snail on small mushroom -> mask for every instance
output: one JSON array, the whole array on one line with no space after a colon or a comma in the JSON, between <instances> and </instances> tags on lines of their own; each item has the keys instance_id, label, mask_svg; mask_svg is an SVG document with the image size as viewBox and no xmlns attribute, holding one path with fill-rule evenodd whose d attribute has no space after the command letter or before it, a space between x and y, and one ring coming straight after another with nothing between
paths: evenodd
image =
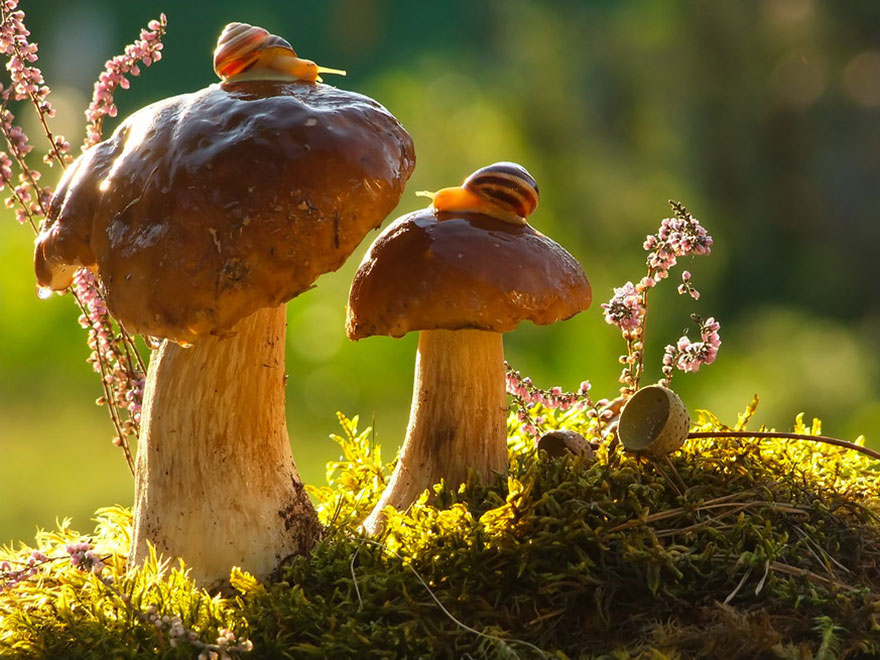
<instances>
[{"instance_id":1,"label":"snail on small mushroom","mask_svg":"<svg viewBox=\"0 0 880 660\"><path fill-rule=\"evenodd\" d=\"M502 335L527 319L544 326L568 318L589 307L592 291L581 266L564 248L526 223L526 218L538 205L538 185L526 169L516 163L500 162L477 170L459 186L425 194L432 199L429 207L401 217L386 228L372 244L354 278L350 291L346 330L350 340L376 335L402 336L411 331L420 331L409 425L395 470L378 503L363 525L372 534L382 529L386 505L402 511L426 489L442 480L452 488L465 481L470 470L484 483L507 471L507 409Z\"/></svg>"},{"instance_id":2,"label":"snail on small mushroom","mask_svg":"<svg viewBox=\"0 0 880 660\"><path fill-rule=\"evenodd\" d=\"M528 216L535 211L539 202L539 192L537 182L525 168L518 164L509 162L498 162L479 169L466 178L460 186L444 188L436 192L422 191L416 192L418 196L429 197L432 201L431 208L437 212L470 212L479 213L515 224L524 225Z\"/></svg>"}]
</instances>

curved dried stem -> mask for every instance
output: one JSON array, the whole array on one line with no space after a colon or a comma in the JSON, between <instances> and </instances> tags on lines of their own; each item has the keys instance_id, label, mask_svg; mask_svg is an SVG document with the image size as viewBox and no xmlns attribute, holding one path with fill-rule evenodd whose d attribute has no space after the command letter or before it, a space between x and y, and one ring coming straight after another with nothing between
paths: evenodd
<instances>
[{"instance_id":1,"label":"curved dried stem","mask_svg":"<svg viewBox=\"0 0 880 660\"><path fill-rule=\"evenodd\" d=\"M880 452L871 449L851 442L827 436L802 434L782 432L723 431L711 432L692 432L688 434L687 438L743 438L766 439L770 438L804 440L824 443L844 448L862 453L876 459L880 460Z\"/></svg>"}]
</instances>

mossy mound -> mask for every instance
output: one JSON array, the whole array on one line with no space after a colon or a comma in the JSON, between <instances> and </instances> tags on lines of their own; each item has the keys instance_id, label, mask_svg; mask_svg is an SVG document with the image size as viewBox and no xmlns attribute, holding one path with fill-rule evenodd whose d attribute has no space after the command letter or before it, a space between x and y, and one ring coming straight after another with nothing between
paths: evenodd
<instances>
[{"instance_id":1,"label":"mossy mound","mask_svg":"<svg viewBox=\"0 0 880 660\"><path fill-rule=\"evenodd\" d=\"M225 629L252 642L228 656L247 658L477 657L630 658L802 658L873 657L880 654L880 476L873 461L858 453L809 441L691 440L667 463L655 464L602 448L595 464L574 456L552 459L537 454L511 423L511 470L507 482L487 487L467 485L454 492L438 486L430 504L426 495L408 514L391 514L385 535L376 539L362 538L356 527L378 497L389 471L356 420L343 419L343 460L330 466L329 486L313 490L329 531L309 557L294 557L271 582L262 583L237 570L231 574L232 593L213 596L193 587L182 570L154 560L136 571L125 571L130 515L123 509L102 510L91 542L106 564L101 577L74 568L63 546L81 537L67 527L37 537L37 548L3 549L0 561L26 562L35 549L58 559L38 567L37 573L0 593L0 658L194 658L210 650L172 635L158 617L178 617L183 628L209 644ZM589 424L580 412L550 418L548 423L589 433ZM701 430L731 430L706 413L697 423ZM818 423L806 429L798 419L798 432L819 433ZM745 428L751 408L734 428Z\"/></svg>"}]
</instances>

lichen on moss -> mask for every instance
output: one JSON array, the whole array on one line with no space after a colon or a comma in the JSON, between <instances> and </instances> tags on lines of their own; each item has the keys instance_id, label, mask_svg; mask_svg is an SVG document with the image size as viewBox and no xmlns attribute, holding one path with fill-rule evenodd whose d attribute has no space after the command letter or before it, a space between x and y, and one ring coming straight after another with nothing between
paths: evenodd
<instances>
[{"instance_id":1,"label":"lichen on moss","mask_svg":"<svg viewBox=\"0 0 880 660\"><path fill-rule=\"evenodd\" d=\"M360 657L748 658L755 657L809 658L870 657L880 654L880 509L877 465L862 454L808 441L690 440L667 462L654 463L602 447L594 464L575 456L547 459L511 420L510 476L491 485L466 484L454 491L438 485L407 512L390 514L384 535L366 539L357 528L378 498L390 472L368 430L359 431L358 420L340 416L342 458L328 467L328 486L311 489L327 531L309 556L292 557L270 582L233 570L230 593L211 595L193 586L184 571L155 558L134 571L124 567L131 514L120 508L100 510L91 540L106 562L112 586L60 559L40 567L36 575L0 593L0 658L192 658L199 650L170 640L141 616L151 605L209 642L225 628L254 642L247 658ZM34 547L3 548L0 561L25 562L35 548L50 556L64 556L64 545L81 537L64 523L57 532L41 532ZM566 427L590 434L594 424L579 411L545 412L548 428ZM744 430L753 411L751 406L731 428L704 411L697 418L698 430ZM798 417L795 432L819 434L818 421L807 427Z\"/></svg>"}]
</instances>

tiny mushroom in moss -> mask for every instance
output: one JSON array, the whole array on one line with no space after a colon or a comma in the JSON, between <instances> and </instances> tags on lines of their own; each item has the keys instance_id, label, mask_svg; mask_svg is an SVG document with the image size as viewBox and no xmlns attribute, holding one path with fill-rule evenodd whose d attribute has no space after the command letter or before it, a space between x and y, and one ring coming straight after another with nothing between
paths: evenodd
<instances>
[{"instance_id":1,"label":"tiny mushroom in moss","mask_svg":"<svg viewBox=\"0 0 880 660\"><path fill-rule=\"evenodd\" d=\"M165 339L149 363L136 468L134 525L130 560L137 564L149 555L148 543L166 555L185 559L198 583L208 586L225 581L233 565L265 577L288 555L308 551L320 531L317 518L294 464L285 421L285 302L312 287L317 277L340 267L369 230L376 228L397 203L415 162L411 138L392 115L372 99L316 82L322 67L298 58L285 40L247 24L231 23L222 32L213 63L223 82L146 106L122 122L110 138L85 152L66 172L52 200L49 221L36 242L35 267L39 286L58 290L68 287L78 266L96 271L110 311L128 331Z\"/></svg>"},{"instance_id":2,"label":"tiny mushroom in moss","mask_svg":"<svg viewBox=\"0 0 880 660\"><path fill-rule=\"evenodd\" d=\"M433 202L428 208L403 216L387 227L371 246L355 275L350 291L346 329L349 338L356 340L373 335L402 336L411 331L420 331L411 411L406 437L390 482L364 526L371 533L382 529L384 506L406 509L424 490L442 479L451 487L464 482L470 469L484 482L507 470L506 399L502 333L511 331L525 318L541 325L568 318L587 308L592 298L589 283L579 263L562 247L527 224L526 218L538 204L538 187L531 175L520 165L504 162L479 169L460 186L429 194Z\"/></svg>"}]
</instances>

